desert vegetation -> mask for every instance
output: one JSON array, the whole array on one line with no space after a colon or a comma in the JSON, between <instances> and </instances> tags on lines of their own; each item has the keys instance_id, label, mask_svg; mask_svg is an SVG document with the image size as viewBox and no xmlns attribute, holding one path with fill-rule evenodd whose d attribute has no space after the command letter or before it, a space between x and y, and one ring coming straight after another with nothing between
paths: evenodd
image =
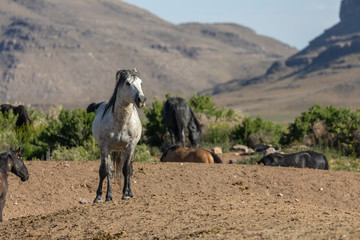
<instances>
[{"instance_id":1,"label":"desert vegetation","mask_svg":"<svg viewBox=\"0 0 360 240\"><path fill-rule=\"evenodd\" d=\"M360 110L353 111L347 108L337 108L331 105L326 107L316 104L307 111L302 113L287 125L266 121L260 116L253 118L236 112L232 109L218 108L210 96L200 95L195 95L187 101L198 117L203 126L201 147L211 148L215 146L221 147L224 152L229 152L234 144L242 144L254 149L257 144L270 144L281 149L285 152L297 151L304 147L310 148L323 153L329 158L331 169L337 170L360 171L359 157L360 153ZM91 132L92 123L95 113L88 113L82 109L67 110L59 106L51 108L47 113L32 108L28 109L30 115L33 120L33 124L24 126L20 128L15 128L16 116L11 112L4 114L0 114L0 125L2 130L0 134L0 150L4 151L12 146L22 148L24 158L28 160L76 161L95 160L100 158L99 148L94 139ZM161 149L168 140L168 133L162 118L162 112L165 101L172 96L167 94L164 100L155 99L150 107L146 108L142 119L143 129L143 135L136 151L135 161L156 161L161 154ZM243 163L252 163L257 161L255 156L253 161L248 161Z\"/></svg>"}]
</instances>

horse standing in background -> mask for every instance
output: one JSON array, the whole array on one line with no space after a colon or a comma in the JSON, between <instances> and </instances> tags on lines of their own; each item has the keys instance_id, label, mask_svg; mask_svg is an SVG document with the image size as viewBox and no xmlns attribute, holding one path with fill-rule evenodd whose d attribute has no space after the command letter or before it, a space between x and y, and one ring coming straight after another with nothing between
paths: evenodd
<instances>
[{"instance_id":1,"label":"horse standing in background","mask_svg":"<svg viewBox=\"0 0 360 240\"><path fill-rule=\"evenodd\" d=\"M189 138L192 146L198 147L200 145L201 131L201 126L199 122L191 109L187 103L183 98L178 97L170 98L164 103L163 118L168 129L170 133L171 140L171 144L180 144L185 148L186 130L187 128L189 132Z\"/></svg>"},{"instance_id":2,"label":"horse standing in background","mask_svg":"<svg viewBox=\"0 0 360 240\"><path fill-rule=\"evenodd\" d=\"M108 102L101 104L96 113L92 127L92 132L95 139L100 146L101 154L101 163L99 171L100 180L96 196L93 203L98 203L102 202L102 187L105 177L107 177L107 188L106 201L112 201L111 184L113 171L111 163L111 153L113 153L115 170L117 175L120 176L121 168L124 176L124 183L122 199L127 199L133 197L130 180L133 170L133 163L135 152L135 148L141 136L142 131L142 127L136 107L141 108L145 106L146 97L144 96L142 88L142 81L138 72L135 70L119 70L116 74L116 85L112 96Z\"/></svg>"},{"instance_id":3,"label":"horse standing in background","mask_svg":"<svg viewBox=\"0 0 360 240\"><path fill-rule=\"evenodd\" d=\"M28 123L30 126L31 122L32 122L26 109L25 106L21 105L17 106L13 106L9 104L2 104L1 106L0 104L0 109L3 114L5 114L5 112L9 112L11 109L15 115L19 116L17 118L16 125L17 127L21 127L22 125Z\"/></svg>"},{"instance_id":4,"label":"horse standing in background","mask_svg":"<svg viewBox=\"0 0 360 240\"><path fill-rule=\"evenodd\" d=\"M101 102L97 103L93 102L94 103L89 104L86 110L87 110L87 113L94 112L96 112L100 105L106 102Z\"/></svg>"},{"instance_id":5,"label":"horse standing in background","mask_svg":"<svg viewBox=\"0 0 360 240\"><path fill-rule=\"evenodd\" d=\"M10 171L20 178L23 182L28 180L29 178L28 170L27 169L22 158L21 151L20 147L16 150L10 149L10 151L5 152L1 154L0 155L0 221L2 221L2 214L5 203L7 191L8 191L8 182L7 180L8 176L8 172L11 172Z\"/></svg>"}]
</instances>

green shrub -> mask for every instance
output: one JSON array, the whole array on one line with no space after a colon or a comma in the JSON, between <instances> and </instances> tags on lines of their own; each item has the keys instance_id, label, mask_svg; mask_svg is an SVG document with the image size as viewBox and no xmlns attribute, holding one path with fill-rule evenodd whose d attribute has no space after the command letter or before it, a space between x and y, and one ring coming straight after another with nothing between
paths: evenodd
<instances>
[{"instance_id":1,"label":"green shrub","mask_svg":"<svg viewBox=\"0 0 360 240\"><path fill-rule=\"evenodd\" d=\"M150 162L152 161L152 157L150 153L150 147L148 145L144 144L138 144L136 147L135 151L135 155L134 162Z\"/></svg>"},{"instance_id":2,"label":"green shrub","mask_svg":"<svg viewBox=\"0 0 360 240\"><path fill-rule=\"evenodd\" d=\"M279 145L280 140L284 132L280 124L275 124L269 121L265 121L259 116L254 120L249 117L244 117L242 124L236 125L232 132L232 137L236 143L241 144L247 145L253 147L258 143L271 144L275 146Z\"/></svg>"},{"instance_id":3,"label":"green shrub","mask_svg":"<svg viewBox=\"0 0 360 240\"><path fill-rule=\"evenodd\" d=\"M334 147L348 155L355 152L356 147L353 141L354 136L353 134L355 130L359 129L360 123L360 111L359 109L354 112L347 108L339 107L341 108L336 108L332 105L325 108L318 104L311 107L308 112L304 112L298 117L296 117L294 122L289 125L288 132L281 141L285 144L290 144L293 142L303 142L305 137L314 135L312 130L314 123L321 122L325 124L327 129L327 137L323 139L316 139L315 143L331 147Z\"/></svg>"},{"instance_id":4,"label":"green shrub","mask_svg":"<svg viewBox=\"0 0 360 240\"><path fill-rule=\"evenodd\" d=\"M226 122L218 122L214 124L210 124L209 128L207 129L206 133L203 134L201 146L204 147L213 148L214 146L218 146L222 148L224 152L228 152L230 148L230 127L228 123Z\"/></svg>"},{"instance_id":5,"label":"green shrub","mask_svg":"<svg viewBox=\"0 0 360 240\"><path fill-rule=\"evenodd\" d=\"M145 108L145 114L147 118L147 122L145 124L145 133L146 141L152 146L160 146L162 143L167 130L166 126L163 120L163 116L162 114L164 106L165 101L161 102L156 98L155 97L155 101L152 104L152 108Z\"/></svg>"},{"instance_id":6,"label":"green shrub","mask_svg":"<svg viewBox=\"0 0 360 240\"><path fill-rule=\"evenodd\" d=\"M71 111L62 109L58 118L52 118L40 137L41 140L47 142L51 147L56 146L64 146L68 148L74 147L81 146L92 137L92 122L96 113L87 113L86 110L76 109Z\"/></svg>"},{"instance_id":7,"label":"green shrub","mask_svg":"<svg viewBox=\"0 0 360 240\"><path fill-rule=\"evenodd\" d=\"M75 158L80 157L81 159L85 157L84 151L88 151L89 153L95 153L98 151L93 138L91 129L93 120L95 115L94 113L88 113L84 110L79 109L73 110L69 110L59 109L59 114L45 115L40 112L39 114L33 114L34 116L33 124L28 128L28 132L23 145L23 154L26 159L47 159L49 154L56 154L55 159L59 159L59 152L68 156L69 152L75 154ZM97 155L96 154L91 156L88 160L94 159Z\"/></svg>"},{"instance_id":8,"label":"green shrub","mask_svg":"<svg viewBox=\"0 0 360 240\"><path fill-rule=\"evenodd\" d=\"M203 113L210 116L216 116L217 114L219 115L220 113L217 113L217 108L215 103L212 99L211 96L202 95L198 96L197 94L194 94L192 98L188 101L189 106L191 107L193 111L199 113Z\"/></svg>"},{"instance_id":9,"label":"green shrub","mask_svg":"<svg viewBox=\"0 0 360 240\"><path fill-rule=\"evenodd\" d=\"M51 155L50 160L55 161L83 161L96 160L100 159L100 151L96 152L99 154L89 151L84 147L82 146L67 148L63 146L59 146L58 148L54 149L51 153Z\"/></svg>"},{"instance_id":10,"label":"green shrub","mask_svg":"<svg viewBox=\"0 0 360 240\"><path fill-rule=\"evenodd\" d=\"M7 150L11 147L16 147L20 146L20 142L16 133L15 125L17 118L18 117L14 115L12 111L10 111L2 115L2 112L0 112L0 130L1 128L0 135L0 151L3 152Z\"/></svg>"},{"instance_id":11,"label":"green shrub","mask_svg":"<svg viewBox=\"0 0 360 240\"><path fill-rule=\"evenodd\" d=\"M215 102L213 101L211 96L202 95L198 96L197 94L194 94L192 98L188 100L188 103L192 110L197 113L203 113L207 115L208 116L214 116L218 119L232 119L241 117L232 109L230 109L227 111L224 109L226 108L218 109Z\"/></svg>"}]
</instances>

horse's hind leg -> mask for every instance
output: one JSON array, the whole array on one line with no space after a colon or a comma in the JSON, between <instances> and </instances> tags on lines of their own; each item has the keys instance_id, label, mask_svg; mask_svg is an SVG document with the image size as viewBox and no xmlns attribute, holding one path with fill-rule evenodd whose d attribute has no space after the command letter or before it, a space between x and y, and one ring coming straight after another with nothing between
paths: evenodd
<instances>
[{"instance_id":1,"label":"horse's hind leg","mask_svg":"<svg viewBox=\"0 0 360 240\"><path fill-rule=\"evenodd\" d=\"M127 151L124 157L125 157L125 162L123 167L124 181L123 193L122 200L128 199L133 197L133 195L131 189L131 178L133 171L133 165L134 153L134 149L131 149L129 154L128 151Z\"/></svg>"}]
</instances>

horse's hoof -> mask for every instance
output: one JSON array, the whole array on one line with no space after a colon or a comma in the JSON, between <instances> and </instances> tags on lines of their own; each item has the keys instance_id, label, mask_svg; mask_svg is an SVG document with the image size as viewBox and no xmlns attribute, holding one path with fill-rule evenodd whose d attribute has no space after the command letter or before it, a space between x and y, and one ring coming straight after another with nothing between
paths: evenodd
<instances>
[{"instance_id":1,"label":"horse's hoof","mask_svg":"<svg viewBox=\"0 0 360 240\"><path fill-rule=\"evenodd\" d=\"M103 203L103 199L102 201L101 197L96 197L93 202L93 204L102 203Z\"/></svg>"},{"instance_id":2,"label":"horse's hoof","mask_svg":"<svg viewBox=\"0 0 360 240\"><path fill-rule=\"evenodd\" d=\"M106 203L108 201L112 201L112 197L107 197L106 199Z\"/></svg>"},{"instance_id":3,"label":"horse's hoof","mask_svg":"<svg viewBox=\"0 0 360 240\"><path fill-rule=\"evenodd\" d=\"M131 196L127 196L123 195L122 198L122 200L127 200L131 198Z\"/></svg>"}]
</instances>

